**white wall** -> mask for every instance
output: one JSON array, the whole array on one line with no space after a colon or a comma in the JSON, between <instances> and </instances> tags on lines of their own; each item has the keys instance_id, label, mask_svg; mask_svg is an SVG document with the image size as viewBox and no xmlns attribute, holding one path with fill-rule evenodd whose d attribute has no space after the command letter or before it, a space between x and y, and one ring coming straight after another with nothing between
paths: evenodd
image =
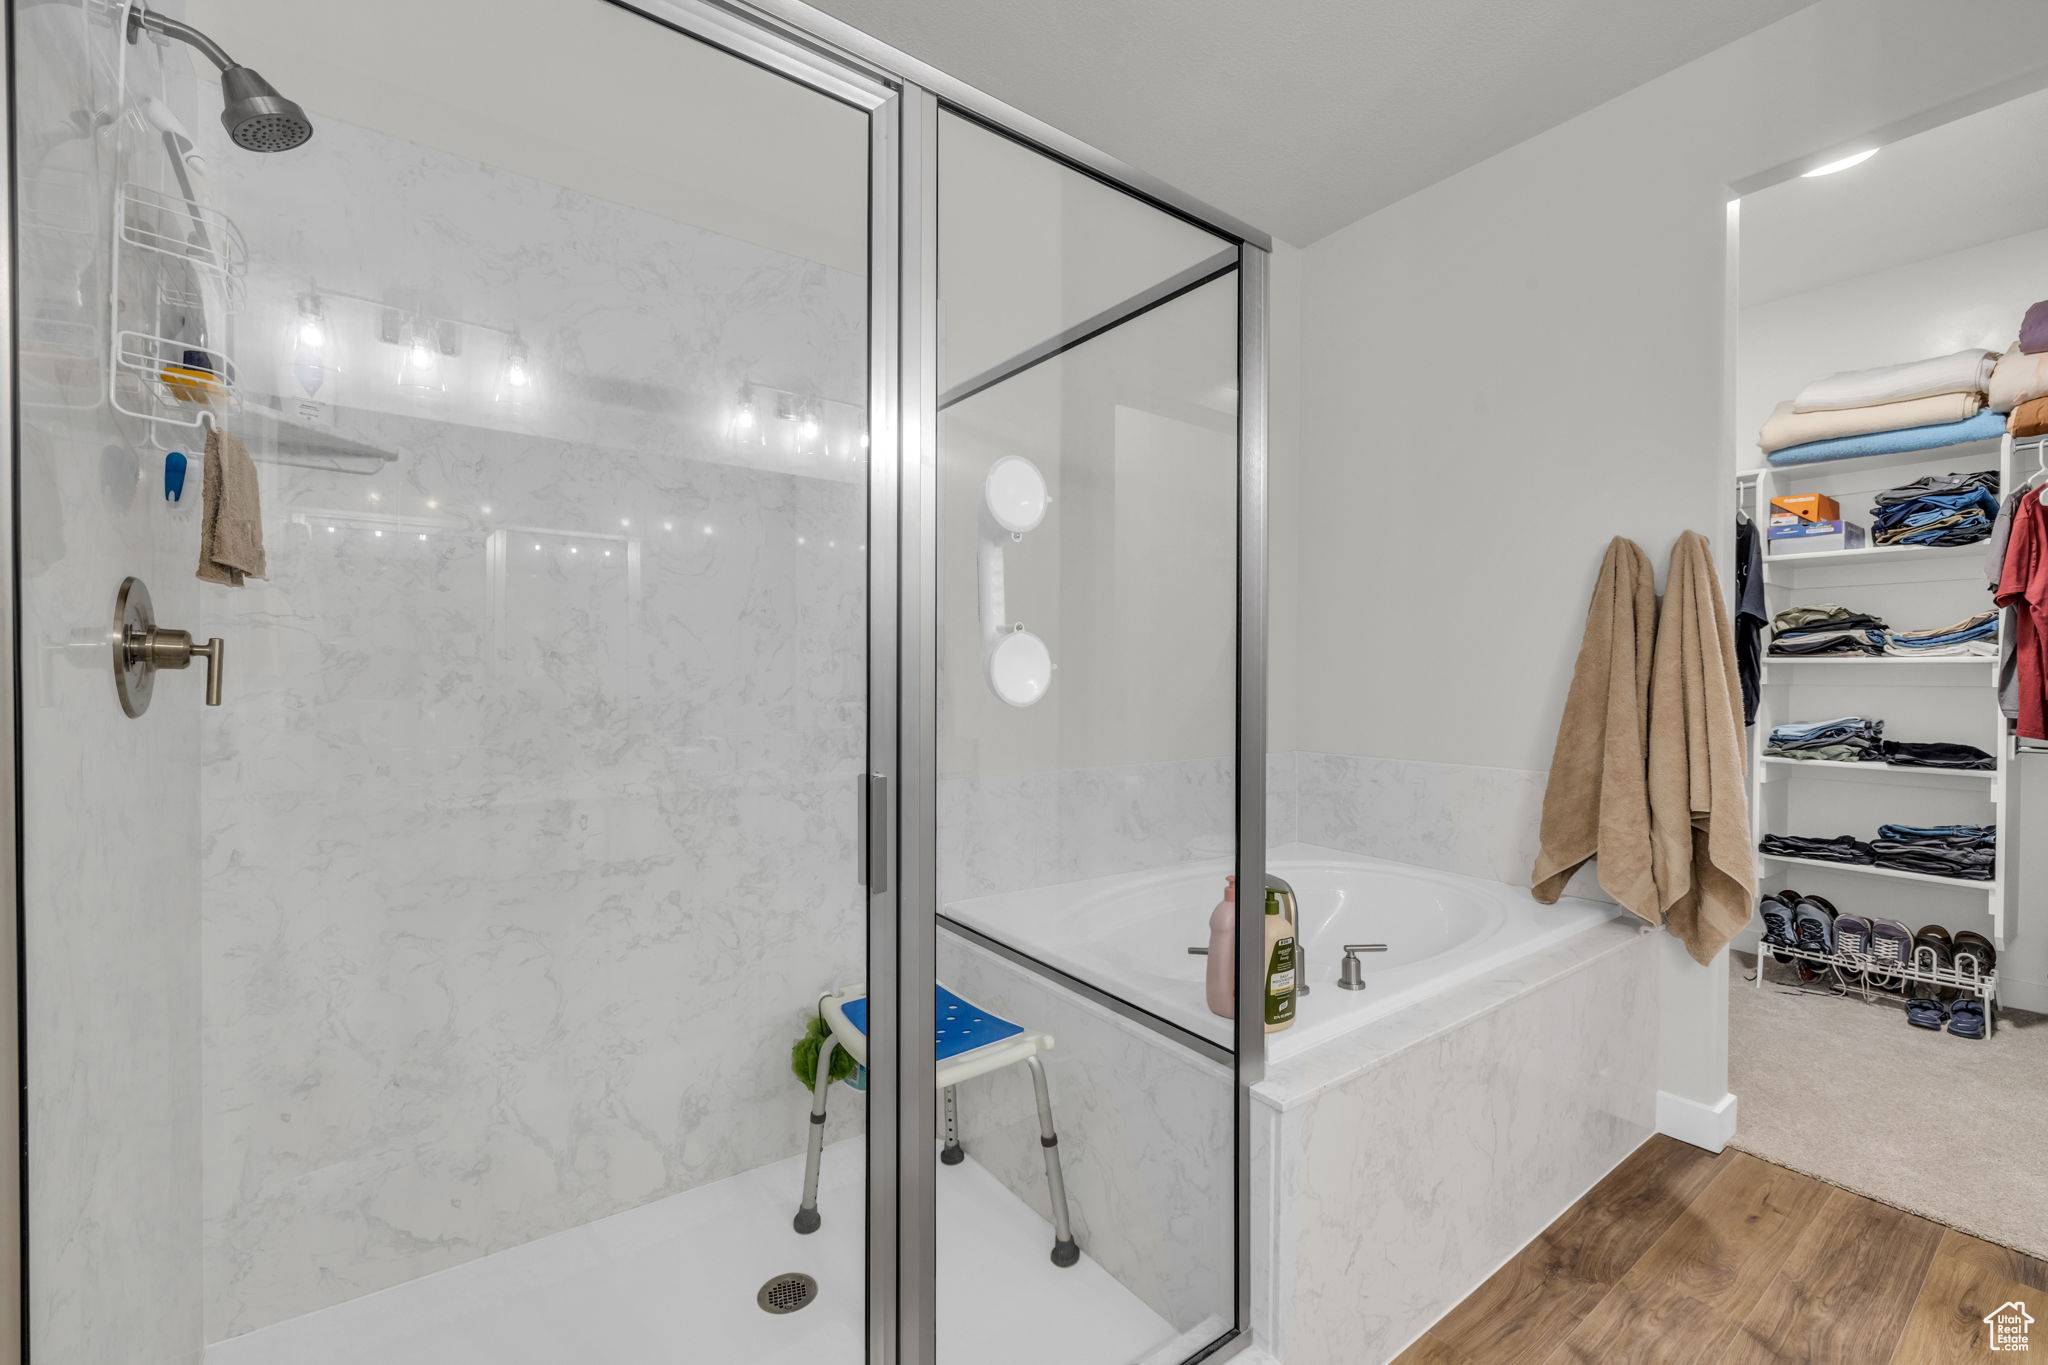
<instances>
[{"instance_id":1,"label":"white wall","mask_svg":"<svg viewBox=\"0 0 2048 1365\"><path fill-rule=\"evenodd\" d=\"M1631 535L1661 564L1681 530L1721 531L1733 518L1723 455L1733 441L1726 340L1725 206L1732 184L2037 71L2047 80L2048 9L2027 0L1982 0L1936 7L1905 0L1826 0L1327 237L1305 251L1302 586L1298 738L1304 750L1514 770L1546 769L1588 596L1606 538ZM1719 976L1691 966L1672 942L1665 950L1662 1088L1703 1104L1725 1093L1725 997Z\"/></svg>"}]
</instances>

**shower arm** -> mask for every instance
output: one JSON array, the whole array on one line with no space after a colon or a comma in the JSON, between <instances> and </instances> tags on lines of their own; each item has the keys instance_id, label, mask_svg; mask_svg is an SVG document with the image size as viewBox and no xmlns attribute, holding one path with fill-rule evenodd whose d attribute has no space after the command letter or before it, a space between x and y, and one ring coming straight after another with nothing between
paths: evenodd
<instances>
[{"instance_id":1,"label":"shower arm","mask_svg":"<svg viewBox=\"0 0 2048 1365\"><path fill-rule=\"evenodd\" d=\"M127 36L130 43L136 43L145 30L164 37L184 42L199 51L224 72L239 66L216 42L199 30L180 21L159 14L138 3L129 10Z\"/></svg>"}]
</instances>

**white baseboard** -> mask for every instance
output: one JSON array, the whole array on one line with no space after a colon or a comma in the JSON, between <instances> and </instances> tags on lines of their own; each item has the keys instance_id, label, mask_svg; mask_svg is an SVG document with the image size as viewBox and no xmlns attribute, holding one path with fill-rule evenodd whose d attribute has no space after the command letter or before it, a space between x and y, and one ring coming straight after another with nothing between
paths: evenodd
<instances>
[{"instance_id":1,"label":"white baseboard","mask_svg":"<svg viewBox=\"0 0 2048 1365\"><path fill-rule=\"evenodd\" d=\"M1721 1152L1735 1133L1738 1098L1732 1093L1725 1094L1718 1102L1707 1104L1659 1090L1656 1105L1656 1131L1711 1152Z\"/></svg>"}]
</instances>

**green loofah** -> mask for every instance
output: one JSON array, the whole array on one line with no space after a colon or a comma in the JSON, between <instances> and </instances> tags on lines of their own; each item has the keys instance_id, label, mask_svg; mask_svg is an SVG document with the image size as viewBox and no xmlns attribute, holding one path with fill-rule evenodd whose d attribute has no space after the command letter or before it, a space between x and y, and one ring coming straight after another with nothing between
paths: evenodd
<instances>
[{"instance_id":1,"label":"green loofah","mask_svg":"<svg viewBox=\"0 0 2048 1365\"><path fill-rule=\"evenodd\" d=\"M808 1021L803 1035L793 1044L791 1052L791 1070L807 1092L814 1087L820 1049L830 1037L830 1029L821 1016L814 1014ZM859 1068L854 1058L842 1048L833 1052L830 1079L835 1082L851 1080Z\"/></svg>"}]
</instances>

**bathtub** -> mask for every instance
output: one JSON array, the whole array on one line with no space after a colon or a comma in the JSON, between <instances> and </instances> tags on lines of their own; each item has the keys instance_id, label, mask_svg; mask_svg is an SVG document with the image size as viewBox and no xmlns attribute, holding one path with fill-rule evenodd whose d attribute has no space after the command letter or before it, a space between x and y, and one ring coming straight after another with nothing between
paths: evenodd
<instances>
[{"instance_id":1,"label":"bathtub","mask_svg":"<svg viewBox=\"0 0 2048 1365\"><path fill-rule=\"evenodd\" d=\"M1539 905L1520 887L1299 843L1269 849L1268 871L1294 887L1299 904L1308 996L1299 999L1293 1027L1267 1037L1268 1059L1280 1060L1317 1046L1517 958L1609 921L1620 912L1612 905L1567 897L1552 906ZM1228 1046L1231 1022L1209 1013L1204 996L1205 959L1186 950L1208 944L1208 918L1233 868L1221 859L957 901L946 905L947 917L1202 1037ZM1359 954L1366 986L1359 991L1336 985L1345 943L1386 943L1387 952Z\"/></svg>"}]
</instances>

